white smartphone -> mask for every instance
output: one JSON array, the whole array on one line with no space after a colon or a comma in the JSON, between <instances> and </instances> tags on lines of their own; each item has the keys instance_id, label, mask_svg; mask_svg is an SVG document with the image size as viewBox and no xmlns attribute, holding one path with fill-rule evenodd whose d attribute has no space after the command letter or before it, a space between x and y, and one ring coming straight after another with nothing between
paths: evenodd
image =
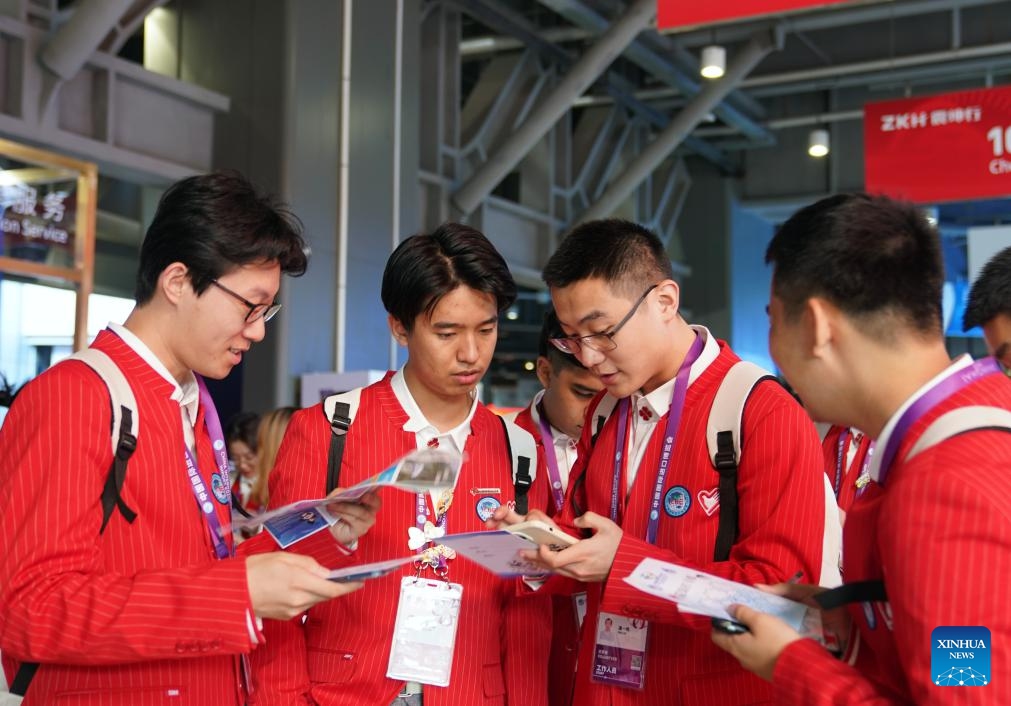
<instances>
[{"instance_id":1,"label":"white smartphone","mask_svg":"<svg viewBox=\"0 0 1011 706\"><path fill-rule=\"evenodd\" d=\"M540 545L548 545L551 549L558 551L574 544L580 540L561 531L545 522L538 520L531 520L504 528L509 532L523 537Z\"/></svg>"}]
</instances>

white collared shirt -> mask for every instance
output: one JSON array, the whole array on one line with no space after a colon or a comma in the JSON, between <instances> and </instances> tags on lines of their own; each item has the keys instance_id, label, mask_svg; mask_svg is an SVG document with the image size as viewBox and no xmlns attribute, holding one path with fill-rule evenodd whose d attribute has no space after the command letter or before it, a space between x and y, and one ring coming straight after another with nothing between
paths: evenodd
<instances>
[{"instance_id":1,"label":"white collared shirt","mask_svg":"<svg viewBox=\"0 0 1011 706\"><path fill-rule=\"evenodd\" d=\"M193 371L187 371L187 377L182 385L173 377L167 368L141 339L122 325L110 322L107 327L115 333L152 368L173 385L172 399L180 404L181 422L185 442L191 453L196 457L194 427L197 417L199 402L199 389Z\"/></svg>"},{"instance_id":2,"label":"white collared shirt","mask_svg":"<svg viewBox=\"0 0 1011 706\"><path fill-rule=\"evenodd\" d=\"M646 395L636 392L630 396L632 419L630 424L631 430L631 463L627 469L627 490L631 490L650 438L661 417L669 412L671 399L676 381L676 376ZM688 384L689 388L719 355L719 344L706 327L694 325L690 327L704 340L703 350L690 369Z\"/></svg>"},{"instance_id":3,"label":"white collared shirt","mask_svg":"<svg viewBox=\"0 0 1011 706\"><path fill-rule=\"evenodd\" d=\"M871 458L868 469L868 474L875 483L880 482L881 463L891 435L894 431L898 421L908 408L946 377L957 371L973 365L973 359L968 354L964 354L952 362L949 366L922 386L907 399L889 419L879 436L875 441L875 449L881 449L882 453L875 453Z\"/></svg>"},{"instance_id":4,"label":"white collared shirt","mask_svg":"<svg viewBox=\"0 0 1011 706\"><path fill-rule=\"evenodd\" d=\"M408 415L408 419L403 426L404 431L415 433L416 449L426 448L433 439L437 440L439 448L448 448L462 454L464 450L466 441L471 432L471 423L478 404L476 394L474 394L470 410L464 421L456 427L446 432L441 432L427 420L414 399L407 385L402 368L394 374L391 380L391 387L398 402ZM433 508L437 500L433 495Z\"/></svg>"},{"instance_id":5,"label":"white collared shirt","mask_svg":"<svg viewBox=\"0 0 1011 706\"><path fill-rule=\"evenodd\" d=\"M569 474L578 457L577 440L564 433L548 423L552 437L552 444L559 472L560 480L562 485L561 489L563 493L567 490ZM533 422L537 431L538 438L540 438L540 416L538 406L546 390L540 390L531 403L530 409Z\"/></svg>"}]
</instances>

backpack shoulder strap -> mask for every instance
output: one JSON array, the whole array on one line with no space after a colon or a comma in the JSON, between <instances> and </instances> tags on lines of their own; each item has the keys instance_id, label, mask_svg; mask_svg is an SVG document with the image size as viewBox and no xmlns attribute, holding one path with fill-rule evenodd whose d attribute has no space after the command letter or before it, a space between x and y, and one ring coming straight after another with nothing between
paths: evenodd
<instances>
[{"instance_id":1,"label":"backpack shoulder strap","mask_svg":"<svg viewBox=\"0 0 1011 706\"><path fill-rule=\"evenodd\" d=\"M135 397L129 384L119 367L102 351L90 348L76 353L69 358L85 363L103 380L109 392L112 415L111 432L110 436L113 458L102 494L103 519L99 534L104 531L114 511L118 509L127 522L132 523L136 518L136 512L127 506L121 496L127 464L136 447L139 424L139 413Z\"/></svg>"},{"instance_id":2,"label":"backpack shoulder strap","mask_svg":"<svg viewBox=\"0 0 1011 706\"><path fill-rule=\"evenodd\" d=\"M714 561L726 561L729 557L731 548L737 538L738 526L737 472L741 453L742 422L744 407L753 389L764 379L776 379L769 373L751 362L739 361L731 367L720 384L712 405L707 422L706 436L710 459L719 474L719 525L714 551Z\"/></svg>"},{"instance_id":3,"label":"backpack shoulder strap","mask_svg":"<svg viewBox=\"0 0 1011 706\"><path fill-rule=\"evenodd\" d=\"M525 515L529 511L528 492L536 476L536 445L532 435L511 421L507 420L503 417L499 417L504 431L506 444L511 458L512 476L516 509L517 514Z\"/></svg>"},{"instance_id":4,"label":"backpack shoulder strap","mask_svg":"<svg viewBox=\"0 0 1011 706\"><path fill-rule=\"evenodd\" d=\"M327 495L338 487L342 461L344 452L346 436L359 408L362 388L356 388L349 391L328 396L322 401L322 411L331 429L331 436L328 457L326 491Z\"/></svg>"},{"instance_id":5,"label":"backpack shoulder strap","mask_svg":"<svg viewBox=\"0 0 1011 706\"><path fill-rule=\"evenodd\" d=\"M593 408L592 415L592 444L595 445L596 440L605 423L612 413L617 405L619 400L610 394L605 394L600 399L597 405Z\"/></svg>"},{"instance_id":6,"label":"backpack shoulder strap","mask_svg":"<svg viewBox=\"0 0 1011 706\"><path fill-rule=\"evenodd\" d=\"M966 406L950 411L936 419L920 437L905 457L907 461L933 446L949 438L974 430L1000 430L1011 431L1011 410L990 406Z\"/></svg>"}]
</instances>

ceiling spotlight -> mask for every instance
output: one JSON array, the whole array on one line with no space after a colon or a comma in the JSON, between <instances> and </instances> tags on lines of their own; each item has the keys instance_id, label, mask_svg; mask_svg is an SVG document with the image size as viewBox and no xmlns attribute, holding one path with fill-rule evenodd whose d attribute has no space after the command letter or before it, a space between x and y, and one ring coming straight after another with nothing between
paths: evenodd
<instances>
[{"instance_id":1,"label":"ceiling spotlight","mask_svg":"<svg viewBox=\"0 0 1011 706\"><path fill-rule=\"evenodd\" d=\"M523 366L526 371L532 371L536 368L534 363L530 361L526 361Z\"/></svg>"},{"instance_id":2,"label":"ceiling spotlight","mask_svg":"<svg viewBox=\"0 0 1011 706\"><path fill-rule=\"evenodd\" d=\"M513 321L517 320L519 317L519 310L515 307L511 307L506 311L505 315L508 320Z\"/></svg>"},{"instance_id":3,"label":"ceiling spotlight","mask_svg":"<svg viewBox=\"0 0 1011 706\"><path fill-rule=\"evenodd\" d=\"M708 79L718 79L724 75L726 67L726 51L724 47L720 45L713 44L703 48L701 54L701 61L700 72L702 76Z\"/></svg>"},{"instance_id":4,"label":"ceiling spotlight","mask_svg":"<svg viewBox=\"0 0 1011 706\"><path fill-rule=\"evenodd\" d=\"M810 132L809 137L808 154L813 157L819 158L824 157L829 154L830 150L829 133L826 129L815 129Z\"/></svg>"}]
</instances>

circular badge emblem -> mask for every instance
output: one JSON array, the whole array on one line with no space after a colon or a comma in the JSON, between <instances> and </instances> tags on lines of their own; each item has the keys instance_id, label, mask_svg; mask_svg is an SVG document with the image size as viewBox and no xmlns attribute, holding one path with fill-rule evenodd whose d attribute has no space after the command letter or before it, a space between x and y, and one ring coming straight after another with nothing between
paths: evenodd
<instances>
[{"instance_id":1,"label":"circular badge emblem","mask_svg":"<svg viewBox=\"0 0 1011 706\"><path fill-rule=\"evenodd\" d=\"M225 442L220 439L213 441L213 447L216 451L220 451L225 448Z\"/></svg>"},{"instance_id":2,"label":"circular badge emblem","mask_svg":"<svg viewBox=\"0 0 1011 706\"><path fill-rule=\"evenodd\" d=\"M665 493L663 506L666 513L671 517L681 517L689 510L691 503L691 495L685 487L681 486L674 486Z\"/></svg>"},{"instance_id":3,"label":"circular badge emblem","mask_svg":"<svg viewBox=\"0 0 1011 706\"><path fill-rule=\"evenodd\" d=\"M216 499L223 504L228 504L230 500L230 494L229 490L225 485L221 476L218 472L211 475L211 481L212 491Z\"/></svg>"},{"instance_id":4,"label":"circular badge emblem","mask_svg":"<svg viewBox=\"0 0 1011 706\"><path fill-rule=\"evenodd\" d=\"M495 511L501 504L501 502L495 498L490 496L484 496L478 500L475 507L478 517L483 521L490 519Z\"/></svg>"}]
</instances>

